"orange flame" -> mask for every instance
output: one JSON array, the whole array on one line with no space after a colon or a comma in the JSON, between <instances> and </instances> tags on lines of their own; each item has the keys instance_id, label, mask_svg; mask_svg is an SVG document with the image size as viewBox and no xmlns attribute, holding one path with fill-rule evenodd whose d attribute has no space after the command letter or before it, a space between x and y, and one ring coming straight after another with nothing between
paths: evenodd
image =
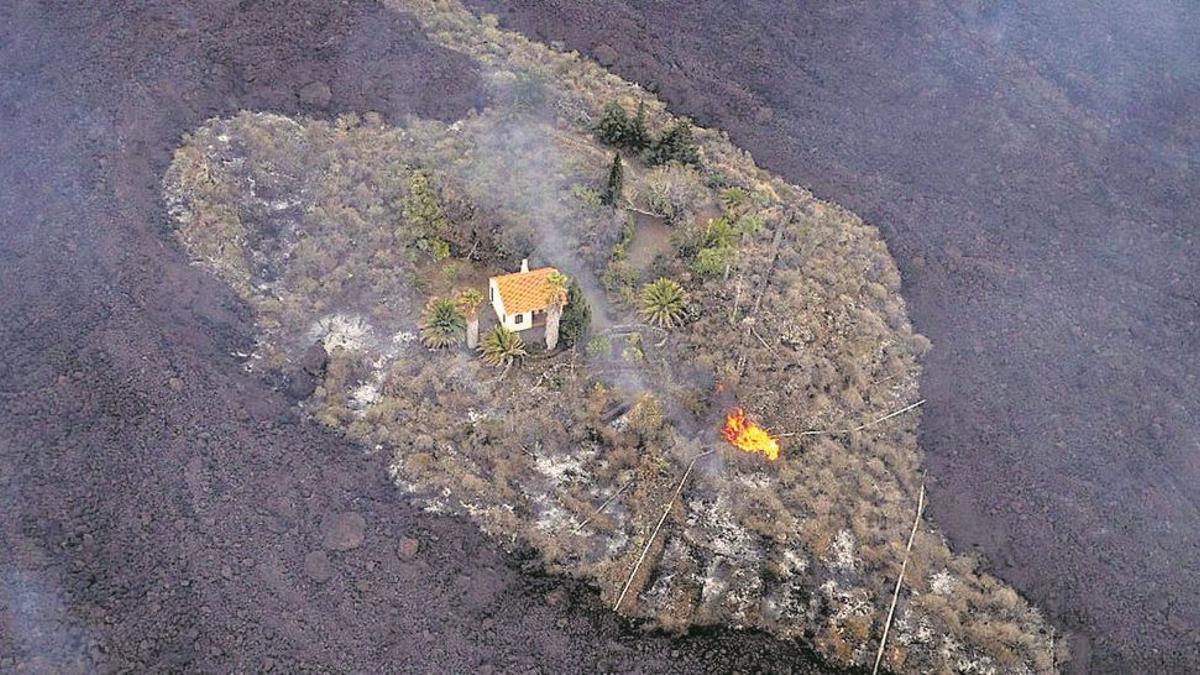
<instances>
[{"instance_id":1,"label":"orange flame","mask_svg":"<svg viewBox=\"0 0 1200 675\"><path fill-rule=\"evenodd\" d=\"M740 407L734 407L726 417L725 424L721 430L722 435L729 443L746 452L761 453L770 461L777 460L780 448L778 441L763 428L748 419L744 410Z\"/></svg>"}]
</instances>

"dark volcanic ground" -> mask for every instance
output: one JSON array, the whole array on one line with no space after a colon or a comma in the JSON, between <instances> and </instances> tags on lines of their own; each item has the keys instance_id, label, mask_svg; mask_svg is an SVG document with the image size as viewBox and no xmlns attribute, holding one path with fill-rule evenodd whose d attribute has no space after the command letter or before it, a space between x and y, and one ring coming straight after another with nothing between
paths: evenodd
<instances>
[{"instance_id":1,"label":"dark volcanic ground","mask_svg":"<svg viewBox=\"0 0 1200 675\"><path fill-rule=\"evenodd\" d=\"M928 458L933 516L957 548L982 551L999 575L1015 584L1072 633L1077 670L1200 672L1200 191L1200 3L1179 1L1072 0L997 2L696 2L678 0L506 3L472 0L475 6L499 15L504 26L587 53L622 75L660 91L676 111L729 131L759 162L880 225L901 268L914 322L935 344L925 370L922 444Z\"/></svg>"},{"instance_id":2,"label":"dark volcanic ground","mask_svg":"<svg viewBox=\"0 0 1200 675\"><path fill-rule=\"evenodd\" d=\"M348 109L454 117L481 103L480 82L466 61L427 42L407 19L365 2L35 2L7 0L0 10L0 672L350 670L465 672L815 670L800 647L722 630L681 639L641 635L621 623L583 586L529 576L464 521L418 514L386 480L384 461L297 419L287 400L244 372L235 352L248 350L252 332L247 311L222 284L192 266L161 229L167 220L159 195L160 177L181 134L211 117L244 108L322 114Z\"/></svg>"}]
</instances>

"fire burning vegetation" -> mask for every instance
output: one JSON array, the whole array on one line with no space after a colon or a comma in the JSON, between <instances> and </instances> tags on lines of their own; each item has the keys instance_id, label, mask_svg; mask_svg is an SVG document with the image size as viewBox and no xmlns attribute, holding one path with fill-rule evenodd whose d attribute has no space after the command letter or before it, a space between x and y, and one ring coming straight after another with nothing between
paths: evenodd
<instances>
[{"instance_id":1,"label":"fire burning vegetation","mask_svg":"<svg viewBox=\"0 0 1200 675\"><path fill-rule=\"evenodd\" d=\"M763 428L747 418L746 411L740 407L736 407L727 414L725 423L721 430L723 437L732 445L746 452L753 453L762 453L769 462L777 459L780 450L778 441Z\"/></svg>"}]
</instances>

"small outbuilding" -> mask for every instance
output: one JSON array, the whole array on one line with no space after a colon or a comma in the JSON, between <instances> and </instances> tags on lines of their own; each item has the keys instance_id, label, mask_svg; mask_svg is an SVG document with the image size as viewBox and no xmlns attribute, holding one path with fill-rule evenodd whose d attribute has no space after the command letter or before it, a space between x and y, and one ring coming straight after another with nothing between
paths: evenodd
<instances>
[{"instance_id":1,"label":"small outbuilding","mask_svg":"<svg viewBox=\"0 0 1200 675\"><path fill-rule=\"evenodd\" d=\"M522 261L521 271L489 278L489 300L500 323L511 331L517 332L545 325L552 295L552 286L550 279L558 270L552 267L546 267L530 270L527 259Z\"/></svg>"}]
</instances>

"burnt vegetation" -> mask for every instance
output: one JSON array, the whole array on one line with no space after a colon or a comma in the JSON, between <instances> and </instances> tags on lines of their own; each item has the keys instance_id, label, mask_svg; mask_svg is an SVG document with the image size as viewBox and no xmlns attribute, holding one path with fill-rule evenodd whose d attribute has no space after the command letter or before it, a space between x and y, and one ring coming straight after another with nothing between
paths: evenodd
<instances>
[{"instance_id":1,"label":"burnt vegetation","mask_svg":"<svg viewBox=\"0 0 1200 675\"><path fill-rule=\"evenodd\" d=\"M572 54L557 53L453 8L410 3L432 36L478 60L493 89L494 106L450 124L415 118L396 128L370 113L342 115L333 123L254 113L212 120L185 139L165 180L165 191L187 251L253 304L260 327L258 368L286 370L317 340L329 355L323 378L304 406L313 416L393 458L392 477L431 510L464 514L502 541L531 544L549 569L590 579L610 603L630 588L619 609L672 629L712 623L760 627L782 636L806 638L839 664L866 664L874 655L921 481L913 415L850 433L802 435L804 431L845 429L913 402L926 340L911 330L899 292L899 273L874 228L763 171L721 134L673 117L650 95ZM914 546L885 661L894 670L1052 668L1052 636L1036 611L925 527ZM563 270L560 339L554 350L497 325L487 303L455 300L527 257ZM714 433L726 408L737 401L782 438L782 456L772 463L724 444ZM703 455L677 501L668 500L690 461ZM479 347L465 345L473 324Z\"/></svg>"}]
</instances>

